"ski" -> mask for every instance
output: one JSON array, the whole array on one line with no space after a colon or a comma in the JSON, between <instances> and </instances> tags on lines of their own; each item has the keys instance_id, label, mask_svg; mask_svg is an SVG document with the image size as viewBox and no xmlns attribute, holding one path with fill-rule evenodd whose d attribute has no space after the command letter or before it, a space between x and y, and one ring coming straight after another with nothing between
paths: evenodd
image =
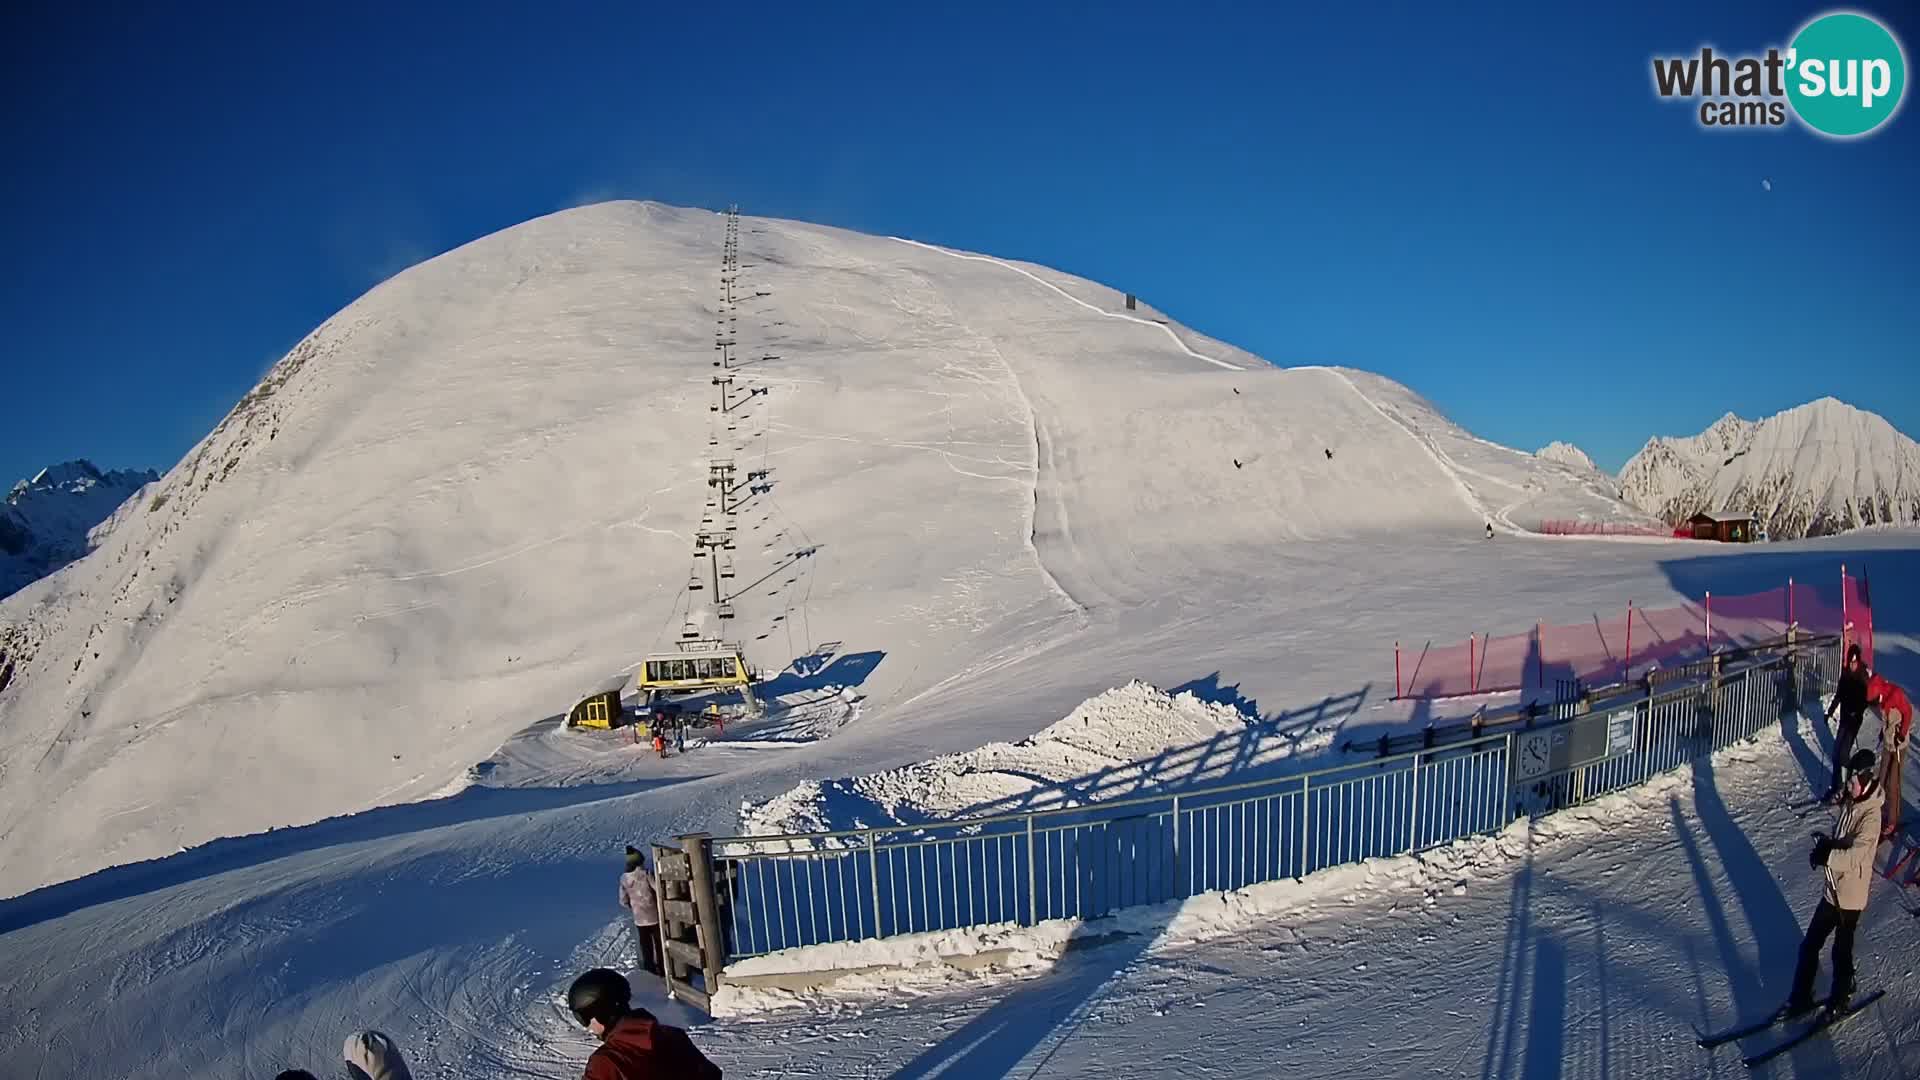
<instances>
[{"instance_id":1,"label":"ski","mask_svg":"<svg viewBox=\"0 0 1920 1080\"><path fill-rule=\"evenodd\" d=\"M1816 1035L1830 1030L1860 1012L1884 995L1884 990L1877 990L1854 1002L1842 1013L1824 1009L1811 1025L1763 1050L1742 1059L1750 1069L1789 1051Z\"/></svg>"},{"instance_id":2,"label":"ski","mask_svg":"<svg viewBox=\"0 0 1920 1080\"><path fill-rule=\"evenodd\" d=\"M1713 1048L1767 1030L1789 1019L1777 1012L1773 1016L1753 1023L1719 1032L1699 1035L1697 1042L1701 1048Z\"/></svg>"}]
</instances>

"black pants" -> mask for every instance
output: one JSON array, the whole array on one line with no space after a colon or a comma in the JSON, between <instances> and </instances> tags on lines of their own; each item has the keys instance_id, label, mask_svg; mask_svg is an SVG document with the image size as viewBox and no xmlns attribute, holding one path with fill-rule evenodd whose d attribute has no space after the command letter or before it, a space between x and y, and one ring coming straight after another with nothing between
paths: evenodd
<instances>
[{"instance_id":1,"label":"black pants","mask_svg":"<svg viewBox=\"0 0 1920 1080\"><path fill-rule=\"evenodd\" d=\"M1834 752L1832 757L1833 772L1829 795L1837 794L1841 787L1844 767L1853 754L1856 742L1863 720L1863 714L1849 715L1843 711L1835 736Z\"/></svg>"},{"instance_id":2,"label":"black pants","mask_svg":"<svg viewBox=\"0 0 1920 1080\"><path fill-rule=\"evenodd\" d=\"M640 966L646 971L655 975L664 975L664 969L662 965L660 927L656 925L634 925L634 935Z\"/></svg>"},{"instance_id":3,"label":"black pants","mask_svg":"<svg viewBox=\"0 0 1920 1080\"><path fill-rule=\"evenodd\" d=\"M1819 965L1819 955L1829 935L1838 930L1833 949L1834 987L1851 989L1855 978L1854 959L1855 932L1862 912L1842 910L1823 898L1813 915L1801 946L1792 989L1792 1000L1803 1002L1813 1000L1813 986Z\"/></svg>"}]
</instances>

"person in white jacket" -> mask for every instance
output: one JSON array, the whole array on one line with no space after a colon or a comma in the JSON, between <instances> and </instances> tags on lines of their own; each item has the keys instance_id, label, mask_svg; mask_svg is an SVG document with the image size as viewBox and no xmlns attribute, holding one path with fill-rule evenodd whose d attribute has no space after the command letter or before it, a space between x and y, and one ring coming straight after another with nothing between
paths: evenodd
<instances>
[{"instance_id":1,"label":"person in white jacket","mask_svg":"<svg viewBox=\"0 0 1920 1080\"><path fill-rule=\"evenodd\" d=\"M377 1031L360 1031L348 1036L343 1047L343 1055L351 1080L411 1080L411 1075L397 1046L389 1036Z\"/></svg>"},{"instance_id":2,"label":"person in white jacket","mask_svg":"<svg viewBox=\"0 0 1920 1080\"><path fill-rule=\"evenodd\" d=\"M621 875L619 887L619 903L631 912L634 938L639 966L653 975L663 975L657 893L654 882L640 851L629 844L626 850L626 871Z\"/></svg>"},{"instance_id":3,"label":"person in white jacket","mask_svg":"<svg viewBox=\"0 0 1920 1080\"><path fill-rule=\"evenodd\" d=\"M1845 1011L1855 990L1854 938L1874 877L1873 864L1878 844L1884 792L1876 775L1875 756L1871 750L1859 749L1848 762L1848 775L1834 834L1819 834L1809 860L1814 867L1824 867L1825 887L1821 900L1812 917L1801 946L1790 998L1780 1013L1788 1018L1814 1008L1813 989L1821 952L1829 935L1834 936L1832 992L1827 1006L1836 1012Z\"/></svg>"}]
</instances>

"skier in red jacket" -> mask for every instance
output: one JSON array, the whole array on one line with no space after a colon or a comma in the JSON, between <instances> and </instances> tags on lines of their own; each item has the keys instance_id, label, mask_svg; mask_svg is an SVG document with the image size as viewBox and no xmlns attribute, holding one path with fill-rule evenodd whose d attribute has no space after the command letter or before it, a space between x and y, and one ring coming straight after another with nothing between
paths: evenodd
<instances>
[{"instance_id":1,"label":"skier in red jacket","mask_svg":"<svg viewBox=\"0 0 1920 1080\"><path fill-rule=\"evenodd\" d=\"M692 1044L685 1030L660 1023L649 1011L631 1006L631 987L625 977L610 969L600 968L583 973L570 987L567 1005L578 1021L603 1043L589 1058L583 1080L722 1080L722 1072Z\"/></svg>"},{"instance_id":2,"label":"skier in red jacket","mask_svg":"<svg viewBox=\"0 0 1920 1080\"><path fill-rule=\"evenodd\" d=\"M1912 706L1905 689L1876 673L1868 680L1867 701L1880 712L1883 727L1881 756L1883 763L1881 782L1886 791L1886 798L1881 839L1888 839L1898 831L1901 802L1901 781L1904 762L1904 751L1911 734L1913 715Z\"/></svg>"}]
</instances>

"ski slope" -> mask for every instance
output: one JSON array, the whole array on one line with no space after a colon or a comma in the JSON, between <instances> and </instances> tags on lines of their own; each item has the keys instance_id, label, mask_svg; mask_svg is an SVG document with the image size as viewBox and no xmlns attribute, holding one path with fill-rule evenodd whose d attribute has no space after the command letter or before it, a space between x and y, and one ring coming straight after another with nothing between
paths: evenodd
<instances>
[{"instance_id":1,"label":"ski slope","mask_svg":"<svg viewBox=\"0 0 1920 1080\"><path fill-rule=\"evenodd\" d=\"M1468 540L1523 487L1552 485L1557 467L1511 451L1466 466L1458 446L1480 446L1396 384L1351 372L1278 368L1146 313L1118 314L1122 294L1042 269L811 225L747 219L741 303L731 323L754 395L716 433L710 413L722 217L650 204L614 203L552 215L474 242L393 277L316 329L82 561L0 604L0 622L35 645L0 704L0 893L12 893L211 841L442 793L505 742L676 639L684 620L743 639L753 663L775 673L820 650L859 658L861 728L927 727L921 695L1057 645L1098 620L1119 620L1287 549L1311 559L1316 545ZM710 456L768 472L771 488L744 507L737 619L722 628L686 589ZM1051 707L1066 707L1133 674L1118 667L1077 678ZM1571 516L1638 516L1618 500L1570 490ZM809 700L824 688L797 676L788 683Z\"/></svg>"},{"instance_id":2,"label":"ski slope","mask_svg":"<svg viewBox=\"0 0 1920 1080\"><path fill-rule=\"evenodd\" d=\"M1124 313L1121 293L1047 269L790 222L744 219L740 376L765 391L715 429L708 409L721 217L629 202L566 211L481 240L394 277L315 331L157 488L159 507L122 513L91 556L0 605L36 644L25 677L0 695L0 889L0 918L0 1058L28 1075L325 1072L346 1031L375 1026L396 1036L422 1076L576 1075L589 1046L554 1010L555 990L625 941L611 885L624 844L740 827L743 811L812 781L868 775L1029 738L1130 679L1192 693L1275 733L1252 761L1312 753L1432 714L1388 699L1392 640L1443 640L1700 594L1748 591L1866 560L1897 582L1920 543L1903 531L1745 552L1682 544L1600 544L1481 531L1541 516L1639 519L1618 501L1564 481L1566 467L1475 439L1404 387L1352 369L1275 367L1143 309ZM710 448L768 472L774 487L743 512L737 635L773 679L774 714L664 760L554 722L564 707L707 615L685 589ZM1334 1018L1451 994L1509 909L1492 904L1407 936L1367 935L1367 968L1289 968L1284 991L1252 979L1272 955L1218 940L1175 941L1193 982L1285 1014L1308 1075L1345 1073L1351 1040ZM854 1001L806 1023L727 1018L697 1032L731 1073L891 1075L946 1037L908 1012ZM1094 950L1038 983L995 982L914 1006L962 1033L983 1008L1081 1032L1101 1001L1057 982L1124 985L1122 954ZM1191 1009L1181 1030L1219 1046L1221 1075L1263 1075L1279 1042L1260 1039L1243 1014L1198 1027ZM1649 896L1683 897L1691 868L1613 833ZM1144 1050L1113 1035L1053 1058L1048 1071L1103 1076ZM1759 778L1728 815L1761 830L1781 771L1759 759L1728 765ZM1463 1036L1384 1027L1374 1039L1432 1042L1469 1072L1495 1059ZM1358 892L1314 916L1330 936L1378 925ZM1606 877L1565 844L1541 855L1580 879ZM1152 745L1109 745L1087 768L1155 757ZM1783 839L1763 859L1784 882L1804 855ZM1491 1001L1460 997L1461 1031L1490 1018ZM1512 870L1495 858L1471 871L1497 893ZM1235 722L1204 709L1164 737ZM1712 927L1679 904L1659 910L1692 934ZM1883 640L1897 659L1914 648L1897 620Z\"/></svg>"}]
</instances>

